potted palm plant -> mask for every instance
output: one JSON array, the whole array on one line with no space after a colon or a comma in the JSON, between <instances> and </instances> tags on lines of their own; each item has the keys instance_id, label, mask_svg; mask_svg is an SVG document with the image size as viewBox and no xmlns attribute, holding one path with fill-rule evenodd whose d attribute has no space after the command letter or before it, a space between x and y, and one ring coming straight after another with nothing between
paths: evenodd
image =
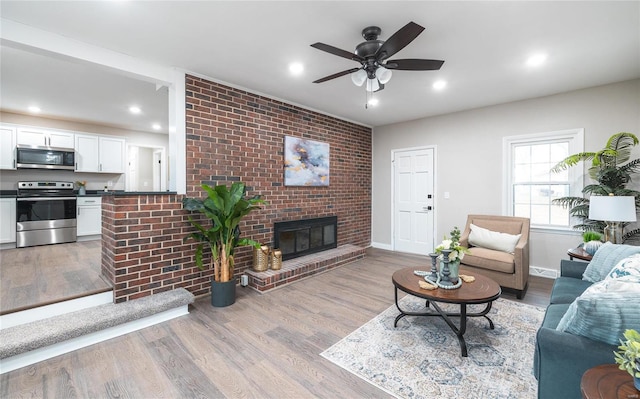
<instances>
[{"instance_id":1,"label":"potted palm plant","mask_svg":"<svg viewBox=\"0 0 640 399\"><path fill-rule=\"evenodd\" d=\"M240 182L234 182L229 189L226 185L217 185L213 187L203 184L202 187L207 194L207 198L183 198L183 205L184 209L202 214L210 222L205 224L201 223L202 218L197 220L189 215L189 221L197 230L184 238L185 241L192 239L198 242L195 253L195 263L202 270L206 269L203 260L203 253L205 245L211 249L211 260L213 268L213 276L211 282L211 301L213 306L222 307L235 303L235 294L236 280L234 276L234 252L236 247L245 246L261 247L259 242L246 238L241 238L239 225L243 217L255 210L260 209L259 205L265 203L258 195L247 199L245 185Z\"/></svg>"},{"instance_id":2,"label":"potted palm plant","mask_svg":"<svg viewBox=\"0 0 640 399\"><path fill-rule=\"evenodd\" d=\"M591 161L591 166L588 170L588 175L595 182L584 187L582 191L585 197L565 197L554 199L553 203L568 208L571 216L578 219L582 222L572 227L577 230L602 232L605 226L605 222L588 219L589 209L589 195L599 195L636 196L636 206L640 206L640 192L626 186L631 182L632 175L640 172L640 159L631 159L632 153L632 148L640 143L637 137L633 133L621 132L613 135L609 138L604 148L596 152L583 152L569 156L555 165L550 171L559 172L575 166L582 162ZM640 235L640 228L625 232L623 241Z\"/></svg>"}]
</instances>

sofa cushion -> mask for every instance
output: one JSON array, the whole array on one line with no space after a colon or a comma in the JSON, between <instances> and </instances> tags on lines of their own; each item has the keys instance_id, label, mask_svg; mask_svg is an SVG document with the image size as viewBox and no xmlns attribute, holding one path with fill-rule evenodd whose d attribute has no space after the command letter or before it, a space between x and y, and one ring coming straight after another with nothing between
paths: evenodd
<instances>
[{"instance_id":1,"label":"sofa cushion","mask_svg":"<svg viewBox=\"0 0 640 399\"><path fill-rule=\"evenodd\" d=\"M614 345L618 343L626 329L640 329L640 306L636 305L640 302L640 281L633 276L625 276L618 278L610 278L594 284L585 290L569 307L556 329L562 331Z\"/></svg>"},{"instance_id":2,"label":"sofa cushion","mask_svg":"<svg viewBox=\"0 0 640 399\"><path fill-rule=\"evenodd\" d=\"M470 225L469 244L475 246L509 253L513 253L516 246L521 236L521 234L514 235L491 230L477 226L472 223Z\"/></svg>"},{"instance_id":3,"label":"sofa cushion","mask_svg":"<svg viewBox=\"0 0 640 399\"><path fill-rule=\"evenodd\" d=\"M555 281L553 287L550 300L550 304L570 304L586 290L586 289L593 284L590 282L570 277L558 277Z\"/></svg>"},{"instance_id":4,"label":"sofa cushion","mask_svg":"<svg viewBox=\"0 0 640 399\"><path fill-rule=\"evenodd\" d=\"M462 263L470 266L507 273L513 274L515 271L514 255L504 252L478 247L473 247L469 249L469 253L464 256Z\"/></svg>"},{"instance_id":5,"label":"sofa cushion","mask_svg":"<svg viewBox=\"0 0 640 399\"><path fill-rule=\"evenodd\" d=\"M552 329L556 329L559 323L567 311L570 305L569 303L561 303L559 304L552 304L548 306L542 323L542 327Z\"/></svg>"},{"instance_id":6,"label":"sofa cushion","mask_svg":"<svg viewBox=\"0 0 640 399\"><path fill-rule=\"evenodd\" d=\"M612 244L608 242L600 247L595 254L586 269L583 275L583 280L589 281L593 283L602 281L621 260L635 254L640 254L640 247L621 244Z\"/></svg>"}]
</instances>

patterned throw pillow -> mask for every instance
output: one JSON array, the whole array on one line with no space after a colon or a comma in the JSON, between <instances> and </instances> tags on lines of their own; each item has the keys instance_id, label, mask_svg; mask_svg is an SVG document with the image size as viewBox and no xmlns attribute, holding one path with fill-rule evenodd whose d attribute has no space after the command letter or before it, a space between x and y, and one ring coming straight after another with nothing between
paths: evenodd
<instances>
[{"instance_id":1,"label":"patterned throw pillow","mask_svg":"<svg viewBox=\"0 0 640 399\"><path fill-rule=\"evenodd\" d=\"M583 275L583 280L595 283L603 280L618 263L623 259L635 254L640 254L640 247L621 244L612 244L608 242L600 247L587 267Z\"/></svg>"},{"instance_id":2,"label":"patterned throw pillow","mask_svg":"<svg viewBox=\"0 0 640 399\"><path fill-rule=\"evenodd\" d=\"M594 284L585 290L571 305L557 326L556 330L582 336L609 344L616 345L626 329L640 329L640 267L640 255L633 255L618 262L605 279Z\"/></svg>"},{"instance_id":3,"label":"patterned throw pillow","mask_svg":"<svg viewBox=\"0 0 640 399\"><path fill-rule=\"evenodd\" d=\"M640 282L640 254L635 254L620 261L609 273L605 279L619 278L624 277L628 280Z\"/></svg>"}]
</instances>

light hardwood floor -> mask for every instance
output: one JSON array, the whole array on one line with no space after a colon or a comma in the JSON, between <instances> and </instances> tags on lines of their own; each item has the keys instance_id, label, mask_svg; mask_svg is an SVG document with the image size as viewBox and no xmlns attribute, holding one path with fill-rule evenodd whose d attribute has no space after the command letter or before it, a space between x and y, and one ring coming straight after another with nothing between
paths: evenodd
<instances>
[{"instance_id":1,"label":"light hardwood floor","mask_svg":"<svg viewBox=\"0 0 640 399\"><path fill-rule=\"evenodd\" d=\"M366 258L264 294L238 286L237 302L228 308L212 308L207 297L198 299L192 306L188 315L21 369L0 376L0 398L34 397L45 398L87 397L172 398L385 398L392 397L318 355L322 352L393 304L394 292L391 276L397 268L426 266L426 258L373 249L368 249ZM533 277L529 291L522 302L544 307L548 302L552 281ZM515 295L505 294L504 298L516 300Z\"/></svg>"},{"instance_id":2,"label":"light hardwood floor","mask_svg":"<svg viewBox=\"0 0 640 399\"><path fill-rule=\"evenodd\" d=\"M111 285L101 277L101 240L92 240L80 242L22 248L7 249L0 251L0 314L74 298L111 289Z\"/></svg>"}]
</instances>

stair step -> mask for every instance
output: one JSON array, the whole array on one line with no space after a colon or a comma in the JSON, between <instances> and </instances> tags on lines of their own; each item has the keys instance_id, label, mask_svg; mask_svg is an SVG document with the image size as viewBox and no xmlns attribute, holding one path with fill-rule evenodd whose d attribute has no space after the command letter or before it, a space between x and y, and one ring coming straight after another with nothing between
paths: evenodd
<instances>
[{"instance_id":1,"label":"stair step","mask_svg":"<svg viewBox=\"0 0 640 399\"><path fill-rule=\"evenodd\" d=\"M188 305L194 301L194 295L182 288L177 289L118 304L110 303L16 326L0 330L0 374L109 339L188 313Z\"/></svg>"},{"instance_id":2,"label":"stair step","mask_svg":"<svg viewBox=\"0 0 640 399\"><path fill-rule=\"evenodd\" d=\"M248 286L262 293L272 290L310 276L327 271L333 268L364 258L366 249L352 244L347 244L336 248L284 261L281 269L277 270L270 269L262 272L258 272L253 270L248 270L244 273L248 276Z\"/></svg>"}]
</instances>

